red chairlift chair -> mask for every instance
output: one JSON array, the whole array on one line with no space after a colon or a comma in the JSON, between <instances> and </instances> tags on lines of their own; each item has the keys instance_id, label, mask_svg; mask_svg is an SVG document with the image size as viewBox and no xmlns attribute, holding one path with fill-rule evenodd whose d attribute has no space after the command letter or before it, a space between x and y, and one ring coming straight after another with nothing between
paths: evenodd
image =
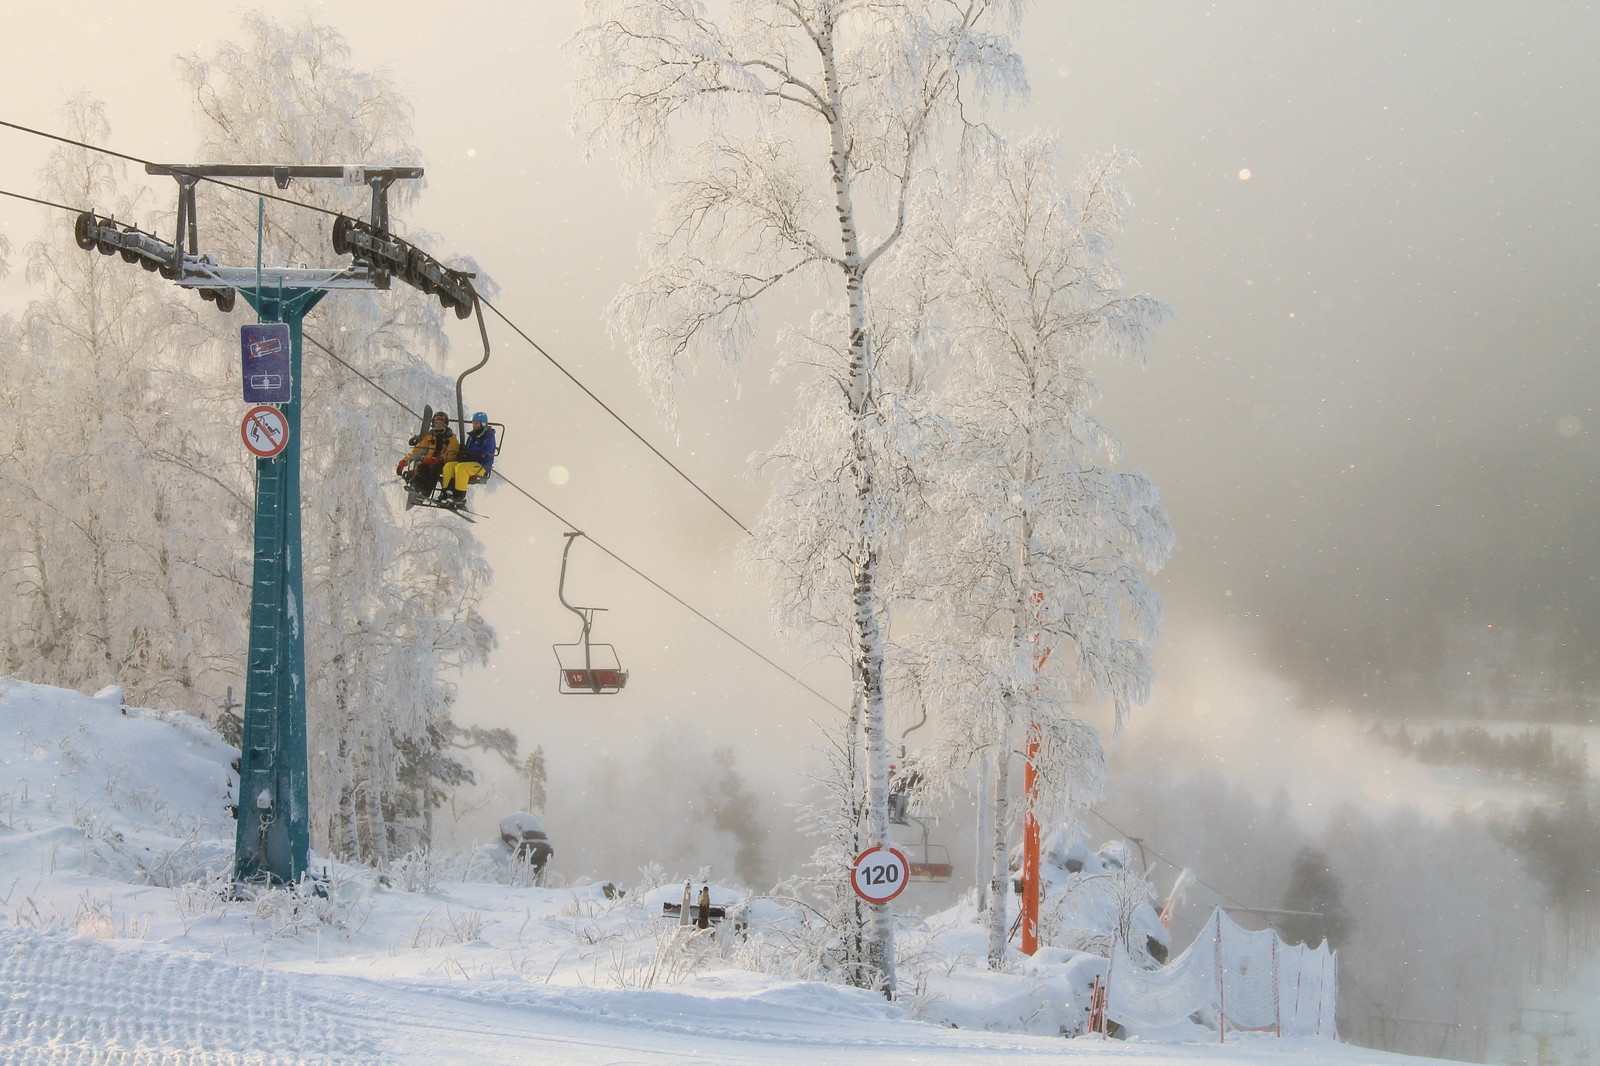
<instances>
[{"instance_id":1,"label":"red chairlift chair","mask_svg":"<svg viewBox=\"0 0 1600 1066\"><path fill-rule=\"evenodd\" d=\"M908 880L916 882L949 882L953 873L953 866L946 846L929 842L927 825L923 820L912 818L922 829L922 840L920 845L902 846L908 861Z\"/></svg>"},{"instance_id":2,"label":"red chairlift chair","mask_svg":"<svg viewBox=\"0 0 1600 1066\"><path fill-rule=\"evenodd\" d=\"M622 668L612 645L595 643L590 639L594 615L605 608L573 606L564 597L564 584L568 558L574 540L585 534L575 531L564 533L567 541L563 554L558 593L561 604L579 616L582 626L578 641L570 644L556 644L552 646L558 661L558 691L562 694L616 694L627 684L628 672Z\"/></svg>"}]
</instances>

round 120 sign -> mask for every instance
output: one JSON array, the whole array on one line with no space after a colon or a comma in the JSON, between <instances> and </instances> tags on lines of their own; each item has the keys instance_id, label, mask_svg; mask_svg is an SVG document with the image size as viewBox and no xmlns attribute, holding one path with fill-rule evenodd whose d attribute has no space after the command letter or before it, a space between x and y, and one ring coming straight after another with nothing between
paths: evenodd
<instances>
[{"instance_id":1,"label":"round 120 sign","mask_svg":"<svg viewBox=\"0 0 1600 1066\"><path fill-rule=\"evenodd\" d=\"M855 860L851 869L851 884L857 895L868 902L884 903L893 899L903 891L909 878L909 865L906 858L898 849L880 845L863 851Z\"/></svg>"}]
</instances>

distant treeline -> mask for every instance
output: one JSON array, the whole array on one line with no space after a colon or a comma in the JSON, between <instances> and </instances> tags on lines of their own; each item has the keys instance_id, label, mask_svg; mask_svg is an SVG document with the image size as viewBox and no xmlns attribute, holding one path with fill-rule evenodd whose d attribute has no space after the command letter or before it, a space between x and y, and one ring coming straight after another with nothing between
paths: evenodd
<instances>
[{"instance_id":1,"label":"distant treeline","mask_svg":"<svg viewBox=\"0 0 1600 1066\"><path fill-rule=\"evenodd\" d=\"M1582 783L1587 777L1587 755L1585 742L1564 743L1556 740L1551 726L1525 728L1520 734L1496 735L1483 727L1437 728L1425 733L1401 725L1391 732L1381 723L1375 723L1368 731L1369 736L1427 764L1473 766L1500 774L1516 774L1527 780L1574 784Z\"/></svg>"}]
</instances>

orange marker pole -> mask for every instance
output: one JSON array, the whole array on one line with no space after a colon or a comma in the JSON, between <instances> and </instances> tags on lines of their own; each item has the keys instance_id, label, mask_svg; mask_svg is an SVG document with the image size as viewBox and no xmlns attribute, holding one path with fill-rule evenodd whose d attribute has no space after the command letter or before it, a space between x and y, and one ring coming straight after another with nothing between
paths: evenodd
<instances>
[{"instance_id":1,"label":"orange marker pole","mask_svg":"<svg viewBox=\"0 0 1600 1066\"><path fill-rule=\"evenodd\" d=\"M1040 858L1040 829L1036 814L1036 778L1035 761L1039 744L1038 726L1031 722L1028 728L1026 751L1022 917L1022 952L1032 956L1038 950L1038 938Z\"/></svg>"},{"instance_id":2,"label":"orange marker pole","mask_svg":"<svg viewBox=\"0 0 1600 1066\"><path fill-rule=\"evenodd\" d=\"M1030 956L1037 952L1040 899L1040 828L1037 816L1037 793L1036 764L1040 741L1040 730L1037 722L1030 722L1027 729L1026 748L1024 815L1022 921L1022 952ZM1035 673L1041 672L1054 648L1046 645L1036 652ZM1041 613L1044 594L1036 589L1029 597L1035 616ZM1036 634L1032 639L1037 645L1039 638Z\"/></svg>"}]
</instances>

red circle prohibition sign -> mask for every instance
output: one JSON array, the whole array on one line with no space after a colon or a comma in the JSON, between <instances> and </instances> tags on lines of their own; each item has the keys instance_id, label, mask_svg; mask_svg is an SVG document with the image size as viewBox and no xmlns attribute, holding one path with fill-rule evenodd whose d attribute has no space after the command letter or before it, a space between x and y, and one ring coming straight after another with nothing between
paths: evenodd
<instances>
[{"instance_id":1,"label":"red circle prohibition sign","mask_svg":"<svg viewBox=\"0 0 1600 1066\"><path fill-rule=\"evenodd\" d=\"M266 405L258 405L246 412L241 427L241 436L247 449L259 458L270 458L279 454L287 446L289 434L286 416L277 408Z\"/></svg>"},{"instance_id":2,"label":"red circle prohibition sign","mask_svg":"<svg viewBox=\"0 0 1600 1066\"><path fill-rule=\"evenodd\" d=\"M850 870L852 888L860 898L873 903L887 903L903 892L909 879L909 864L903 853L891 846L878 845L867 849L857 856Z\"/></svg>"}]
</instances>

